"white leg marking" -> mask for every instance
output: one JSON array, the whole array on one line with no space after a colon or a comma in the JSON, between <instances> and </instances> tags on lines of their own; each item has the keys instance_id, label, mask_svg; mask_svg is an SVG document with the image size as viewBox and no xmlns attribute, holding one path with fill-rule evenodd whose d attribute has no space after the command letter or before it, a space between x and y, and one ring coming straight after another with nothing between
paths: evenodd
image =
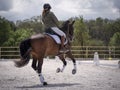
<instances>
[{"instance_id":1,"label":"white leg marking","mask_svg":"<svg viewBox=\"0 0 120 90\"><path fill-rule=\"evenodd\" d=\"M45 83L43 75L40 73L39 75L40 81L43 85L44 81Z\"/></svg>"},{"instance_id":2,"label":"white leg marking","mask_svg":"<svg viewBox=\"0 0 120 90\"><path fill-rule=\"evenodd\" d=\"M77 70L77 67L75 62L74 65L74 69Z\"/></svg>"},{"instance_id":3,"label":"white leg marking","mask_svg":"<svg viewBox=\"0 0 120 90\"><path fill-rule=\"evenodd\" d=\"M63 69L62 67L61 72L63 72L65 68L65 65L63 65Z\"/></svg>"}]
</instances>

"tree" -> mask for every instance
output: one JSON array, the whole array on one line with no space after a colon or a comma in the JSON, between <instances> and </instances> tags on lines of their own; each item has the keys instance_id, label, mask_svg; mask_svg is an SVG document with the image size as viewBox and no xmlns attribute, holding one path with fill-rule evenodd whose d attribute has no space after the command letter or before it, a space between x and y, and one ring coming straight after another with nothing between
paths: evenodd
<instances>
[{"instance_id":1,"label":"tree","mask_svg":"<svg viewBox=\"0 0 120 90\"><path fill-rule=\"evenodd\" d=\"M120 32L116 32L110 40L110 44L108 45L115 46L120 46Z\"/></svg>"},{"instance_id":2,"label":"tree","mask_svg":"<svg viewBox=\"0 0 120 90\"><path fill-rule=\"evenodd\" d=\"M78 17L80 18L76 18L75 27L75 33L74 31L75 39L74 44L81 45L81 46L86 45L89 38L88 32L86 26L84 22L83 17Z\"/></svg>"},{"instance_id":3,"label":"tree","mask_svg":"<svg viewBox=\"0 0 120 90\"><path fill-rule=\"evenodd\" d=\"M99 17L100 18L96 18L96 20L90 20L85 23L87 27L89 30L89 34L91 37L91 41L93 39L95 41L102 41L103 43L103 45L108 46L109 44L110 39L113 35L114 33L119 32L120 32L120 20L119 19L115 20L113 20L103 19Z\"/></svg>"},{"instance_id":4,"label":"tree","mask_svg":"<svg viewBox=\"0 0 120 90\"><path fill-rule=\"evenodd\" d=\"M45 30L43 30L43 26L41 20L42 22L41 17L42 16L36 16L32 17L32 18L21 21L17 21L16 24L17 28L20 29L31 29L35 32L37 33L41 33Z\"/></svg>"},{"instance_id":5,"label":"tree","mask_svg":"<svg viewBox=\"0 0 120 90\"><path fill-rule=\"evenodd\" d=\"M33 34L35 33L31 30L27 29L18 29L20 30L16 30L14 33L13 31L10 37L4 44L6 46L18 46L22 40L29 38L32 34Z\"/></svg>"},{"instance_id":6,"label":"tree","mask_svg":"<svg viewBox=\"0 0 120 90\"><path fill-rule=\"evenodd\" d=\"M0 17L0 46L3 46L3 43L8 40L12 30L11 23L7 20L4 18Z\"/></svg>"}]
</instances>

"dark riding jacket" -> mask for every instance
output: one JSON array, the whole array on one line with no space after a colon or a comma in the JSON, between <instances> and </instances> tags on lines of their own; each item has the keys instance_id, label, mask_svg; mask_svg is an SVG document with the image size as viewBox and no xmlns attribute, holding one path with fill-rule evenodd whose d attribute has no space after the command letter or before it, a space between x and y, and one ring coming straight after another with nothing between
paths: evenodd
<instances>
[{"instance_id":1,"label":"dark riding jacket","mask_svg":"<svg viewBox=\"0 0 120 90\"><path fill-rule=\"evenodd\" d=\"M53 27L58 27L59 29L59 22L57 18L54 14L53 12L49 11L46 12L46 13L42 15L42 20L44 24L46 30L47 29Z\"/></svg>"}]
</instances>

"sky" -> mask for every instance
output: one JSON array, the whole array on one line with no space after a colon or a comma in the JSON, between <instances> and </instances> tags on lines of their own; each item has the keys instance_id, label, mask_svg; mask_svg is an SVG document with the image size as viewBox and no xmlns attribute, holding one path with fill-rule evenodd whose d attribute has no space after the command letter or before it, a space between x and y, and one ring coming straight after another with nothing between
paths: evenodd
<instances>
[{"instance_id":1,"label":"sky","mask_svg":"<svg viewBox=\"0 0 120 90\"><path fill-rule=\"evenodd\" d=\"M43 6L45 3L49 3L50 4L52 8L51 11L56 15L59 20L66 20L72 17L76 17L83 16L83 18L88 19L94 19L98 17L106 18L111 19L115 19L120 17L120 0L0 0L0 16L4 17L11 21L23 20L28 19L34 16L40 16L42 12Z\"/></svg>"}]
</instances>

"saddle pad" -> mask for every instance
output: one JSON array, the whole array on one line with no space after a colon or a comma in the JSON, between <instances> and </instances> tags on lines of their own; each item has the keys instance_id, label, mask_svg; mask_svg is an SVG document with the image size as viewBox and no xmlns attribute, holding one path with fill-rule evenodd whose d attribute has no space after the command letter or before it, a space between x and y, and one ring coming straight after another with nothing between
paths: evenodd
<instances>
[{"instance_id":1,"label":"saddle pad","mask_svg":"<svg viewBox=\"0 0 120 90\"><path fill-rule=\"evenodd\" d=\"M61 44L61 42L60 38L56 35L52 35L47 33L47 35L48 35L54 39L57 44ZM67 44L67 40L66 39L64 45Z\"/></svg>"}]
</instances>

